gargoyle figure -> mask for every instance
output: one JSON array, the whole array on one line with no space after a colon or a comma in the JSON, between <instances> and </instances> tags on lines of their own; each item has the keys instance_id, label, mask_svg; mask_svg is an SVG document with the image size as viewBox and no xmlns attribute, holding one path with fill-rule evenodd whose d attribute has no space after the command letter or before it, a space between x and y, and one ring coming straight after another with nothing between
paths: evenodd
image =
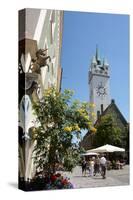
<instances>
[{"instance_id":1,"label":"gargoyle figure","mask_svg":"<svg viewBox=\"0 0 133 200\"><path fill-rule=\"evenodd\" d=\"M31 65L31 68L32 72L40 73L40 68L44 66L48 66L48 71L49 69L49 67L46 61L47 61L48 58L50 62L51 59L50 56L47 56L47 53L44 53L48 50L47 49L43 50L44 49L39 49L36 53L36 59L31 61L34 63Z\"/></svg>"}]
</instances>

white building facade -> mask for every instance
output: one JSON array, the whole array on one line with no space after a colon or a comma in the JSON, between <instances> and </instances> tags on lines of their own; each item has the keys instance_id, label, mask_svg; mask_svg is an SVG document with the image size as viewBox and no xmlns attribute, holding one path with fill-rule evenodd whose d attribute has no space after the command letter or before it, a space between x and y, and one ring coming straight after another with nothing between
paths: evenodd
<instances>
[{"instance_id":1,"label":"white building facade","mask_svg":"<svg viewBox=\"0 0 133 200\"><path fill-rule=\"evenodd\" d=\"M52 10L32 9L22 9L24 10L19 11L19 176L24 178L25 180L30 179L34 176L35 171L33 155L33 150L35 145L35 141L31 139L32 129L36 126L35 122L36 118L34 114L33 115L32 102L34 100L40 100L43 94L44 90L52 86L56 87L60 92L62 71L60 60L61 55L63 23L63 11ZM43 64L41 62L45 60Z\"/></svg>"}]
</instances>

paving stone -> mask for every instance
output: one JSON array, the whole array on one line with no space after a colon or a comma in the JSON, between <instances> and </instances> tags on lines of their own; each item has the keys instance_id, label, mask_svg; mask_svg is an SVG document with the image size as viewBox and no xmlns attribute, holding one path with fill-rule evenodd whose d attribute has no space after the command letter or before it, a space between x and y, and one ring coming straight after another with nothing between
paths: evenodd
<instances>
[{"instance_id":1,"label":"paving stone","mask_svg":"<svg viewBox=\"0 0 133 200\"><path fill-rule=\"evenodd\" d=\"M129 165L125 165L123 169L117 170L108 170L106 174L106 179L103 179L100 174L96 174L98 175L92 177L88 176L88 172L87 175L84 177L83 175L82 177L81 168L80 166L75 167L72 173L67 172L63 172L63 175L68 177L73 184L75 188L87 188L98 187L115 186L129 185Z\"/></svg>"}]
</instances>

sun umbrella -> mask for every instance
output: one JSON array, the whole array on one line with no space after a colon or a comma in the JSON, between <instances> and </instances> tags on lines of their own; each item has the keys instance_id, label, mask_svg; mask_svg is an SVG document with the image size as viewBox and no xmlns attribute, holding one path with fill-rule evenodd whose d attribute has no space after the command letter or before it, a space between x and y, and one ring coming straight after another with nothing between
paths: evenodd
<instances>
[{"instance_id":1,"label":"sun umbrella","mask_svg":"<svg viewBox=\"0 0 133 200\"><path fill-rule=\"evenodd\" d=\"M98 153L94 152L90 152L86 151L88 152L82 154L80 155L87 156L93 156L100 155Z\"/></svg>"},{"instance_id":2,"label":"sun umbrella","mask_svg":"<svg viewBox=\"0 0 133 200\"><path fill-rule=\"evenodd\" d=\"M104 152L102 153L107 152L124 152L125 150L126 149L115 146L107 144L105 145L104 145L100 147L93 149L87 151L90 152L101 153Z\"/></svg>"}]
</instances>

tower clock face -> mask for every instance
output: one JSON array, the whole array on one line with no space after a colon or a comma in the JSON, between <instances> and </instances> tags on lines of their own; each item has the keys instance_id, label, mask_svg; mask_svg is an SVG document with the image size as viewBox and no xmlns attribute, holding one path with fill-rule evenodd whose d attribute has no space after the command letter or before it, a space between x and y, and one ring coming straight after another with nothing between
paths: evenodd
<instances>
[{"instance_id":1,"label":"tower clock face","mask_svg":"<svg viewBox=\"0 0 133 200\"><path fill-rule=\"evenodd\" d=\"M102 96L102 97L106 95L107 95L106 89L103 85L101 81L100 85L99 83L96 89L97 94L98 96Z\"/></svg>"}]
</instances>

